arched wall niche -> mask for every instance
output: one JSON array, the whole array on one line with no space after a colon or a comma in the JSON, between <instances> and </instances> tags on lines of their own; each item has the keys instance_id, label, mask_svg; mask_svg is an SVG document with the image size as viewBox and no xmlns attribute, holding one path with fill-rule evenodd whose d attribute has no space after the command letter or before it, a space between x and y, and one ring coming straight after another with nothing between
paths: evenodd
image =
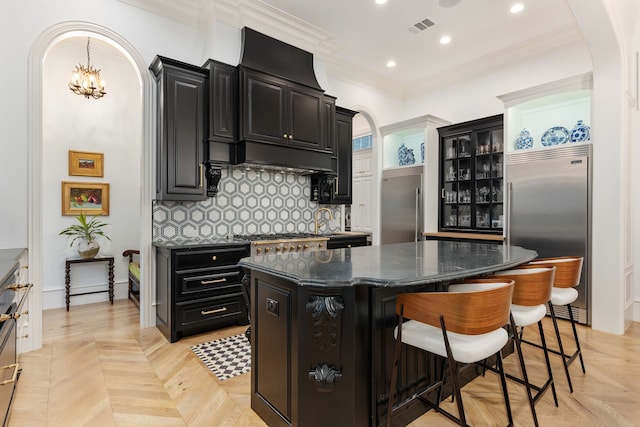
<instances>
[{"instance_id":1,"label":"arched wall niche","mask_svg":"<svg viewBox=\"0 0 640 427\"><path fill-rule=\"evenodd\" d=\"M141 166L141 184L139 221L140 225L141 297L140 322L141 327L155 326L152 303L154 295L152 287L154 266L151 243L151 206L154 170L153 155L153 142L155 138L155 118L153 114L153 106L155 95L154 85L146 64L139 52L124 38L108 28L87 22L70 21L56 24L46 29L36 38L29 52L28 65L28 119L27 123L28 157L28 221L29 281L34 284L29 301L29 310L31 318L31 328L29 342L24 345L23 350L28 352L42 347L43 276L42 265L43 232L42 228L44 211L42 185L44 178L42 174L43 128L43 63L51 48L61 41L74 37L90 37L98 39L114 47L130 61L137 74L141 93L141 104L139 108L141 119L140 150Z\"/></svg>"}]
</instances>

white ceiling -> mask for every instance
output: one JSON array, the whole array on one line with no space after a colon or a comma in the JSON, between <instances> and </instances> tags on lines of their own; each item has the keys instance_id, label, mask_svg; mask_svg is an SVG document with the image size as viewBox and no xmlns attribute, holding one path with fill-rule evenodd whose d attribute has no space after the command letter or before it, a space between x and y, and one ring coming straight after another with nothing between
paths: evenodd
<instances>
[{"instance_id":1,"label":"white ceiling","mask_svg":"<svg viewBox=\"0 0 640 427\"><path fill-rule=\"evenodd\" d=\"M239 28L245 25L311 52L333 69L351 78L401 93L410 89L426 89L490 70L557 47L582 41L582 36L569 9L564 0L462 0L452 7L442 7L440 3L456 3L450 0L389 0L387 4L379 6L371 0L119 0L179 20L196 24L216 18ZM409 27L425 18L431 19L435 25L417 34L409 31ZM517 1L525 5L524 11L515 15L509 12L510 6ZM439 40L442 35L448 35L453 39L449 45L440 45ZM394 59L398 65L393 70L386 67L388 59Z\"/></svg>"}]
</instances>

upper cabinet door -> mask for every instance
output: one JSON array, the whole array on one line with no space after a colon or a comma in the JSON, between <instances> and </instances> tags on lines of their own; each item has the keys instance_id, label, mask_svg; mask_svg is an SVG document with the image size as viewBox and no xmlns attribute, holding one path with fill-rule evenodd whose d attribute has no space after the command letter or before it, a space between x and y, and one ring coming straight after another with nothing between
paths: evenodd
<instances>
[{"instance_id":1,"label":"upper cabinet door","mask_svg":"<svg viewBox=\"0 0 640 427\"><path fill-rule=\"evenodd\" d=\"M342 204L352 204L352 138L352 119L356 112L342 108L336 108L336 144L337 166L337 171L335 187L334 202Z\"/></svg>"},{"instance_id":2,"label":"upper cabinet door","mask_svg":"<svg viewBox=\"0 0 640 427\"><path fill-rule=\"evenodd\" d=\"M296 85L289 84L287 88L287 104L286 113L289 144L306 148L312 148L319 149L324 148L323 134L323 112L324 98L322 92Z\"/></svg>"},{"instance_id":3,"label":"upper cabinet door","mask_svg":"<svg viewBox=\"0 0 640 427\"><path fill-rule=\"evenodd\" d=\"M259 73L255 73L243 70L241 74L242 83L240 91L242 95L241 100L240 130L241 132L240 139L246 139L270 142L281 144L285 141L285 135L288 142L288 133L285 128L286 84L279 80Z\"/></svg>"},{"instance_id":4,"label":"upper cabinet door","mask_svg":"<svg viewBox=\"0 0 640 427\"><path fill-rule=\"evenodd\" d=\"M323 92L258 72L241 69L241 91L240 139L252 140L262 142L271 142L283 145L296 146L307 149L324 149L326 144L324 140L325 134L323 129L324 97Z\"/></svg>"},{"instance_id":5,"label":"upper cabinet door","mask_svg":"<svg viewBox=\"0 0 640 427\"><path fill-rule=\"evenodd\" d=\"M233 66L212 60L208 60L205 67L210 69L209 84L210 93L209 96L209 138L216 141L235 143L237 136L237 120L238 114L237 109L238 101L237 69Z\"/></svg>"},{"instance_id":6,"label":"upper cabinet door","mask_svg":"<svg viewBox=\"0 0 640 427\"><path fill-rule=\"evenodd\" d=\"M204 152L206 133L206 115L208 99L208 70L158 56L151 66L158 83L158 127L157 200L206 200L206 187L204 183Z\"/></svg>"}]
</instances>

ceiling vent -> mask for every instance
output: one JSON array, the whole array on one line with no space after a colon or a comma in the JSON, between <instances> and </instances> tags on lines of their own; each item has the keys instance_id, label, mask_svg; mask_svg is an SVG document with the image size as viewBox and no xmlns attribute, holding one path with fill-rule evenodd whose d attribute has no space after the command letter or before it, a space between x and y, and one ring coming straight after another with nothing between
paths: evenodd
<instances>
[{"instance_id":1,"label":"ceiling vent","mask_svg":"<svg viewBox=\"0 0 640 427\"><path fill-rule=\"evenodd\" d=\"M436 24L435 23L426 17L425 19L421 20L409 27L409 31L412 33L416 34L429 28Z\"/></svg>"}]
</instances>

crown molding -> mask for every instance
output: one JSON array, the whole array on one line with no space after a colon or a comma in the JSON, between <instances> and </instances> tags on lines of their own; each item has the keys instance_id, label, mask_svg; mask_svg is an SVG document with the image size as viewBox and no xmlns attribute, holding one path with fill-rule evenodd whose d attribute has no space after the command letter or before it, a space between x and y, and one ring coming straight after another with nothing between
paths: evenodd
<instances>
[{"instance_id":1,"label":"crown molding","mask_svg":"<svg viewBox=\"0 0 640 427\"><path fill-rule=\"evenodd\" d=\"M454 68L443 72L424 76L425 80L421 82L414 82L412 92L421 94L455 84L465 80L473 79L480 75L489 73L519 63L526 62L533 57L544 55L553 50L571 45L585 44L585 40L577 25L568 25L557 30L549 32L543 35L475 59L458 65Z\"/></svg>"},{"instance_id":2,"label":"crown molding","mask_svg":"<svg viewBox=\"0 0 640 427\"><path fill-rule=\"evenodd\" d=\"M343 47L333 34L310 24L303 20L280 10L260 0L117 0L130 5L199 28L208 28L212 22L220 22L235 28L240 29L246 26L311 53L326 66L330 78L341 80L347 83L371 90L396 99L401 99L409 94L413 96L441 89L514 64L548 52L552 49L585 42L577 25L570 25L507 48L457 65L453 68L442 72L422 75L419 81L405 81L399 82L382 74L339 60L335 56Z\"/></svg>"}]
</instances>

